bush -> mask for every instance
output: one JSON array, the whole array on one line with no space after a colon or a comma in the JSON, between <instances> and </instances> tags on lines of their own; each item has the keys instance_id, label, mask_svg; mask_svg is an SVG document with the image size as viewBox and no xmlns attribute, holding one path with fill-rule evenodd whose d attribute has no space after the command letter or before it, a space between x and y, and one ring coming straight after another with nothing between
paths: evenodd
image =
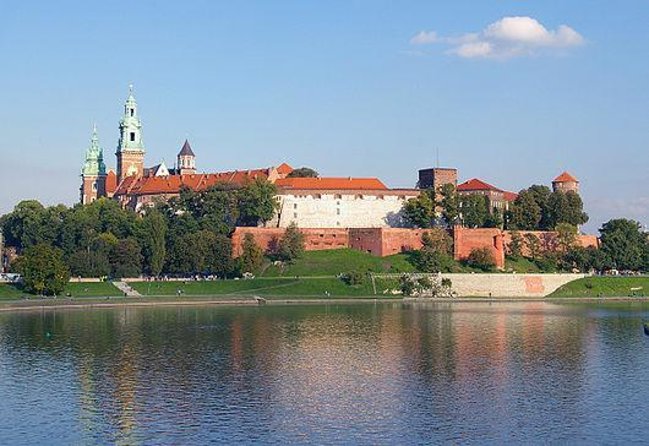
<instances>
[{"instance_id":1,"label":"bush","mask_svg":"<svg viewBox=\"0 0 649 446\"><path fill-rule=\"evenodd\" d=\"M44 244L39 244L26 249L24 255L19 263L19 268L22 275L24 288L28 292L40 295L56 295L62 293L70 277L70 272L63 260L63 252L59 249L48 246Z\"/></svg>"},{"instance_id":2,"label":"bush","mask_svg":"<svg viewBox=\"0 0 649 446\"><path fill-rule=\"evenodd\" d=\"M305 249L304 244L304 235L299 230L296 224L294 223L288 226L283 236L279 241L276 249L275 256L278 260L287 261L292 261L300 257L303 253Z\"/></svg>"},{"instance_id":3,"label":"bush","mask_svg":"<svg viewBox=\"0 0 649 446\"><path fill-rule=\"evenodd\" d=\"M350 286L361 285L366 282L367 275L366 273L358 270L353 270L355 271L350 271L342 274L340 277L343 282Z\"/></svg>"},{"instance_id":4,"label":"bush","mask_svg":"<svg viewBox=\"0 0 649 446\"><path fill-rule=\"evenodd\" d=\"M467 265L481 270L486 272L493 271L496 265L494 258L489 248L484 247L482 248L476 248L472 249L466 261Z\"/></svg>"}]
</instances>

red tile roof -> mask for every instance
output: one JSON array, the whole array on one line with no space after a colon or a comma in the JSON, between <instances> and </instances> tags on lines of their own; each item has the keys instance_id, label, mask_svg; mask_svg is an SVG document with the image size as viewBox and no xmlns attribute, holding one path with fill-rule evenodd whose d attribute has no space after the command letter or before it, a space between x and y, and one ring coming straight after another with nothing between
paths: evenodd
<instances>
[{"instance_id":1,"label":"red tile roof","mask_svg":"<svg viewBox=\"0 0 649 446\"><path fill-rule=\"evenodd\" d=\"M505 201L511 202L515 201L518 196L518 194L513 192L505 191L504 192L504 197Z\"/></svg>"},{"instance_id":2,"label":"red tile roof","mask_svg":"<svg viewBox=\"0 0 649 446\"><path fill-rule=\"evenodd\" d=\"M270 169L257 169L253 170L228 172L209 174L196 174L176 175L153 177L128 177L123 180L115 193L117 195L142 195L171 194L178 193L182 187L187 187L193 190L203 190L218 184L227 184L239 186L246 184L258 178L263 179L267 179L270 173Z\"/></svg>"},{"instance_id":3,"label":"red tile roof","mask_svg":"<svg viewBox=\"0 0 649 446\"><path fill-rule=\"evenodd\" d=\"M387 187L378 178L350 178L319 177L317 178L292 178L278 179L275 183L280 189L322 190L387 190Z\"/></svg>"},{"instance_id":4,"label":"red tile roof","mask_svg":"<svg viewBox=\"0 0 649 446\"><path fill-rule=\"evenodd\" d=\"M457 186L457 191L490 191L494 191L503 192L502 190L490 184L476 178L473 178Z\"/></svg>"},{"instance_id":5,"label":"red tile roof","mask_svg":"<svg viewBox=\"0 0 649 446\"><path fill-rule=\"evenodd\" d=\"M565 171L553 180L553 183L577 182L579 181L576 178L566 171Z\"/></svg>"},{"instance_id":6,"label":"red tile roof","mask_svg":"<svg viewBox=\"0 0 649 446\"><path fill-rule=\"evenodd\" d=\"M109 170L106 176L105 185L106 193L109 194L113 194L117 188L117 178L116 174L114 170Z\"/></svg>"},{"instance_id":7,"label":"red tile roof","mask_svg":"<svg viewBox=\"0 0 649 446\"><path fill-rule=\"evenodd\" d=\"M281 175L287 175L291 173L294 169L289 165L287 163L283 163L277 168L277 172Z\"/></svg>"}]
</instances>

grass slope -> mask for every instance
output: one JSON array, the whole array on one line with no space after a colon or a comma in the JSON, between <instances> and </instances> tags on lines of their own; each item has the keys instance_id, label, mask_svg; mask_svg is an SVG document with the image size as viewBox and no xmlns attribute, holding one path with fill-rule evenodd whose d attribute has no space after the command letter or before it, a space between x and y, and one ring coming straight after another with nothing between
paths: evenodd
<instances>
[{"instance_id":1,"label":"grass slope","mask_svg":"<svg viewBox=\"0 0 649 446\"><path fill-rule=\"evenodd\" d=\"M414 271L414 267L407 261L407 257L404 253L383 258L373 256L367 253L350 249L338 249L336 250L329 250L305 252L302 257L291 264L287 264L282 267L273 265L268 266L261 276L266 277L297 277L335 276L341 273L354 270L367 271L378 273L393 273Z\"/></svg>"},{"instance_id":2,"label":"grass slope","mask_svg":"<svg viewBox=\"0 0 649 446\"><path fill-rule=\"evenodd\" d=\"M617 297L640 296L649 296L649 277L587 277L569 283L561 287L548 297Z\"/></svg>"},{"instance_id":3,"label":"grass slope","mask_svg":"<svg viewBox=\"0 0 649 446\"><path fill-rule=\"evenodd\" d=\"M373 289L370 282L357 286L350 286L335 278L325 278L300 279L290 278L258 278L247 280L226 280L189 282L131 282L131 286L143 295L176 295L179 289L186 295L211 295L216 296L221 295L252 294L265 296L324 297L327 291L331 297L364 296L373 296Z\"/></svg>"},{"instance_id":4,"label":"grass slope","mask_svg":"<svg viewBox=\"0 0 649 446\"><path fill-rule=\"evenodd\" d=\"M64 292L66 296L68 292L73 297L96 297L119 296L123 293L109 282L102 282L82 283L70 282L67 286Z\"/></svg>"},{"instance_id":5,"label":"grass slope","mask_svg":"<svg viewBox=\"0 0 649 446\"><path fill-rule=\"evenodd\" d=\"M1 283L0 286L0 300L12 300L19 299L25 294L15 287L15 286L8 284Z\"/></svg>"}]
</instances>

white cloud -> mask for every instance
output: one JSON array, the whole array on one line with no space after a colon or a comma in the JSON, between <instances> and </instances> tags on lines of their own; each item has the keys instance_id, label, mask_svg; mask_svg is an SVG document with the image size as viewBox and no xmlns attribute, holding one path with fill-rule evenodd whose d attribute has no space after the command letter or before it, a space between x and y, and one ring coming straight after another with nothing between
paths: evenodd
<instances>
[{"instance_id":1,"label":"white cloud","mask_svg":"<svg viewBox=\"0 0 649 446\"><path fill-rule=\"evenodd\" d=\"M469 33L456 37L440 37L433 31L421 31L410 40L411 45L420 45L438 43L444 43L450 46L448 53L457 55L464 58L491 58L502 59L535 54L542 50L546 50L575 47L584 44L584 38L572 28L566 25L561 25L555 30L548 29L535 19L530 17L505 17L487 26L487 27L479 33Z\"/></svg>"},{"instance_id":2,"label":"white cloud","mask_svg":"<svg viewBox=\"0 0 649 446\"><path fill-rule=\"evenodd\" d=\"M438 37L435 31L421 31L410 39L410 43L414 45L421 45L434 43L438 41Z\"/></svg>"}]
</instances>

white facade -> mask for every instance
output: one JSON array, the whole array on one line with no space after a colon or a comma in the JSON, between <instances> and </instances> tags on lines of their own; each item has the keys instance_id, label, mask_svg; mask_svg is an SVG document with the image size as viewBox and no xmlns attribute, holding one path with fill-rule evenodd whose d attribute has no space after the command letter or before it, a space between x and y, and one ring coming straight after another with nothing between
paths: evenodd
<instances>
[{"instance_id":1,"label":"white facade","mask_svg":"<svg viewBox=\"0 0 649 446\"><path fill-rule=\"evenodd\" d=\"M292 190L290 191L281 191L277 197L280 205L278 213L275 219L266 225L274 227L286 227L293 223L302 228L372 228L403 227L402 209L404 204L408 199L418 196L419 192L415 190L357 191L304 191Z\"/></svg>"}]
</instances>

